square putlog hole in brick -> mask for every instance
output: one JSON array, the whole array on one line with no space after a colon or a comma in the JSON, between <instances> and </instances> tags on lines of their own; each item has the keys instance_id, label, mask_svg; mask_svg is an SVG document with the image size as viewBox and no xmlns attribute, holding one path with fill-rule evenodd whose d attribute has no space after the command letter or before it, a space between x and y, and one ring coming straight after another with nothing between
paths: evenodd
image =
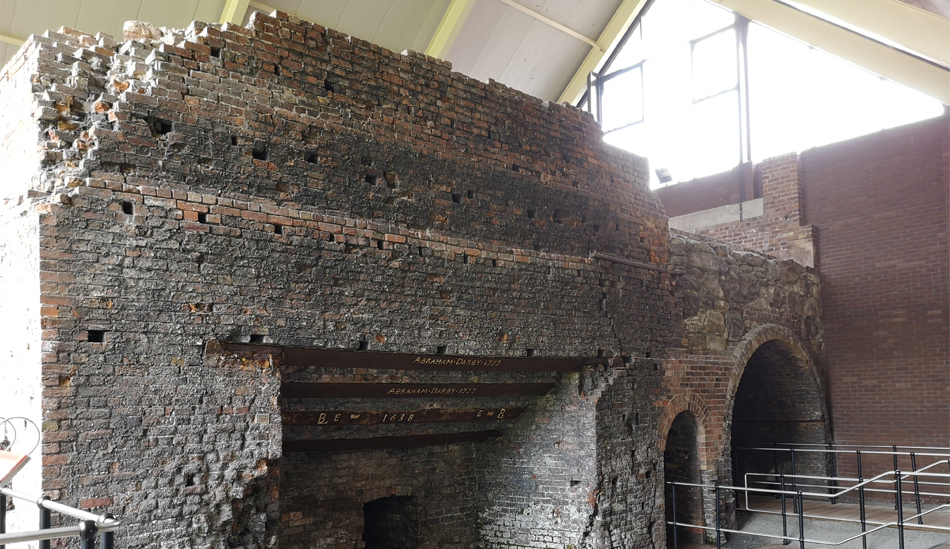
<instances>
[{"instance_id":1,"label":"square putlog hole in brick","mask_svg":"<svg viewBox=\"0 0 950 549\"><path fill-rule=\"evenodd\" d=\"M268 151L266 146L260 144L255 146L252 150L252 157L256 160L260 160L264 161L268 160Z\"/></svg>"},{"instance_id":2,"label":"square putlog hole in brick","mask_svg":"<svg viewBox=\"0 0 950 549\"><path fill-rule=\"evenodd\" d=\"M87 341L94 343L103 343L105 340L106 330L88 330L87 335Z\"/></svg>"}]
</instances>

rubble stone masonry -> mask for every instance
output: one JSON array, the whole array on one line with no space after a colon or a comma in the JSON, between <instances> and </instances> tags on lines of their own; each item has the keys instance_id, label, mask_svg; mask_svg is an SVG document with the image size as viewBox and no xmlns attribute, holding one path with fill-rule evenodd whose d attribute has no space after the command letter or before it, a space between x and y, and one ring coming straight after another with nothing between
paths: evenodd
<instances>
[{"instance_id":1,"label":"rubble stone masonry","mask_svg":"<svg viewBox=\"0 0 950 549\"><path fill-rule=\"evenodd\" d=\"M185 30L121 44L68 29L30 38L0 76L4 212L0 218L4 327L26 337L2 343L20 366L0 369L4 413L26 412L43 426L42 466L29 488L66 503L122 517L119 547L362 547L366 536L429 547L663 547L662 450L667 429L679 411L691 410L703 425L703 480L727 478L731 407L741 371L758 345L781 340L814 381L813 355L821 353L817 278L799 265L669 234L666 216L647 184L646 160L606 146L591 116L568 106L548 104L492 82L485 84L451 71L450 64L412 52L400 54L278 12L255 15L247 28L196 23ZM395 384L554 387L544 395L484 397L474 401L492 409L515 406L524 412L477 440L446 442L469 425L300 426L286 422L287 413L317 413L311 402L285 390L292 384L368 387ZM386 368L377 361L397 355L577 360L572 371ZM463 399L402 395L395 398L331 396L319 402L333 410L447 409ZM441 444L334 451L289 451L288 443L320 439L340 442L443 436ZM300 366L287 358L286 349L337 350L378 360L363 367ZM370 523L393 533L365 532Z\"/></svg>"}]
</instances>

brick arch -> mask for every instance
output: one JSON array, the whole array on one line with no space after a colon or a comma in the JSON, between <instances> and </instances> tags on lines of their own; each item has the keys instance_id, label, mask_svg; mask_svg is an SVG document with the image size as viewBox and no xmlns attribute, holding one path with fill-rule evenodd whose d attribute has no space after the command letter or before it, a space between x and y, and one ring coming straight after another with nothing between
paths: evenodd
<instances>
[{"instance_id":1,"label":"brick arch","mask_svg":"<svg viewBox=\"0 0 950 549\"><path fill-rule=\"evenodd\" d=\"M727 399L724 419L726 436L730 436L733 417L733 410L738 386L750 358L764 343L771 341L778 341L785 350L789 352L806 371L814 382L819 395L822 416L828 420L826 393L822 380L810 356L804 348L798 336L791 330L782 326L769 324L753 327L737 345L733 353L734 361L733 371L728 382L726 393Z\"/></svg>"},{"instance_id":2,"label":"brick arch","mask_svg":"<svg viewBox=\"0 0 950 549\"><path fill-rule=\"evenodd\" d=\"M658 445L661 453L666 451L669 432L677 416L682 412L689 411L696 417L698 438L697 445L701 467L705 470L710 466L709 458L711 454L707 445L711 443L706 435L707 428L710 424L708 408L702 397L694 393L682 393L674 396L668 403L660 420L658 432L659 436Z\"/></svg>"},{"instance_id":3,"label":"brick arch","mask_svg":"<svg viewBox=\"0 0 950 549\"><path fill-rule=\"evenodd\" d=\"M818 435L822 442L830 441L830 418L828 414L826 394L823 381L811 357L805 349L797 335L791 330L782 326L767 324L751 329L737 345L733 354L733 369L727 384L725 395L726 399L723 420L723 426L721 463L729 470L720 471L724 478L728 478L734 467L740 466L732 462L731 451L735 434L735 409L741 381L752 358L761 349L767 352L780 351L788 360L787 364L802 374L801 381L811 390L823 424ZM811 473L818 474L818 470ZM812 442L820 442L816 439Z\"/></svg>"}]
</instances>

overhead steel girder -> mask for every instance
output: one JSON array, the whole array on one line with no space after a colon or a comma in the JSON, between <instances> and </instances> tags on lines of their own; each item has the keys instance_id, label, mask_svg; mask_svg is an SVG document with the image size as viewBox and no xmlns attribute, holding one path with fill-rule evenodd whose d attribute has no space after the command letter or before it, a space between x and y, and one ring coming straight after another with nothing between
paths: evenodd
<instances>
[{"instance_id":1,"label":"overhead steel girder","mask_svg":"<svg viewBox=\"0 0 950 549\"><path fill-rule=\"evenodd\" d=\"M228 23L236 25L241 25L247 12L250 1L248 0L227 0L222 13L220 21L221 24Z\"/></svg>"},{"instance_id":2,"label":"overhead steel girder","mask_svg":"<svg viewBox=\"0 0 950 549\"><path fill-rule=\"evenodd\" d=\"M888 79L924 93L946 104L950 104L950 72L937 65L883 44L805 12L773 0L714 0L719 4L747 18L802 41L812 46L853 63Z\"/></svg>"},{"instance_id":3,"label":"overhead steel girder","mask_svg":"<svg viewBox=\"0 0 950 549\"><path fill-rule=\"evenodd\" d=\"M950 67L950 21L938 15L897 0L794 0L793 5L797 4L827 15L853 26L870 32L881 38Z\"/></svg>"},{"instance_id":4,"label":"overhead steel girder","mask_svg":"<svg viewBox=\"0 0 950 549\"><path fill-rule=\"evenodd\" d=\"M426 55L438 58L444 58L458 34L467 17L471 10L475 0L452 0L425 51Z\"/></svg>"}]
</instances>

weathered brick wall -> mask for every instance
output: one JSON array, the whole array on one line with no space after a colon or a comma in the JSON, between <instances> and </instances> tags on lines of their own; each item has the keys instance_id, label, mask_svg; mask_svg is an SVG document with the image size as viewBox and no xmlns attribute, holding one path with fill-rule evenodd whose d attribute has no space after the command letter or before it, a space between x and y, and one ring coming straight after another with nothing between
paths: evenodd
<instances>
[{"instance_id":1,"label":"weathered brick wall","mask_svg":"<svg viewBox=\"0 0 950 549\"><path fill-rule=\"evenodd\" d=\"M754 165L748 163L743 165L742 172L737 168L729 171L689 181L667 185L655 190L667 214L670 218L700 211L734 204L762 197L761 172Z\"/></svg>"},{"instance_id":2,"label":"weathered brick wall","mask_svg":"<svg viewBox=\"0 0 950 549\"><path fill-rule=\"evenodd\" d=\"M474 547L476 539L477 450L475 442L442 446L354 452L294 453L285 455L280 462L280 504L282 516L280 535L280 548L351 548L364 534L364 505L391 496L413 499L404 520L415 535L416 544L405 544L400 547Z\"/></svg>"},{"instance_id":3,"label":"weathered brick wall","mask_svg":"<svg viewBox=\"0 0 950 549\"><path fill-rule=\"evenodd\" d=\"M664 543L662 448L675 414L688 409L700 419L702 480L727 479L731 405L742 370L756 348L777 338L794 346L806 374L815 371L806 354L821 351L814 275L791 262L777 262L715 244L675 239L672 259L665 215L646 185L646 161L604 145L589 115L452 73L448 64L416 54L400 55L279 13L255 16L249 28L196 25L158 41L113 42L67 30L32 39L24 48L36 83L27 102L38 116L20 149L41 151L44 164L33 175L28 211L42 213L36 235L42 280L43 338L44 489L55 499L125 517L124 546L147 546L158 536L175 546L359 546L365 504L393 495L417 498L410 508L425 543L467 547L476 539L486 547L641 547ZM281 445L287 434L313 437L313 431L280 423L297 403L279 395L284 381L367 383L557 381L556 390L537 400L495 440L401 450L289 453ZM341 371L292 369L267 347L244 354L206 353L211 341L434 355L585 358L597 364L567 375L465 372L451 375L378 368ZM382 426L374 434L444 434L440 426ZM362 398L364 409L383 409L381 403ZM345 427L331 436L353 436Z\"/></svg>"},{"instance_id":4,"label":"weathered brick wall","mask_svg":"<svg viewBox=\"0 0 950 549\"><path fill-rule=\"evenodd\" d=\"M44 194L33 205L48 210L41 234L42 274L62 281L43 292L56 305L45 312L44 413L48 419L44 487L55 499L127 518L122 545L145 546L159 533L171 545L273 545L281 526L327 528L317 517L296 515L313 497L347 501L338 492L298 493L296 479L329 479L337 470L341 488L362 482L374 500L401 477L418 481L423 471L405 460L390 479L385 467L394 454L357 452L358 471L344 468L346 456L281 456L278 389L282 376L273 356L204 355L204 344L212 340L381 351L496 356L614 357L664 353L674 338L675 309L665 219L646 183L644 160L605 147L588 115L451 73L447 64L417 55L405 56L281 15L256 17L251 29L195 26L161 44L129 41L117 47L70 30L33 39L27 48L36 57L44 88L57 90L35 129L45 132ZM485 514L525 527L507 542L538 545L554 511L563 515L561 539L577 539L576 525L589 519L595 468L581 462L584 444L593 457L592 414L584 423L576 374L522 423L501 445L555 448L517 458L507 475L537 474L543 482L525 484L498 503L534 502L536 514L525 520L514 505L485 508ZM466 445L407 452L453 473L441 511L470 518L470 479L457 473L474 459ZM595 251L648 265L644 268L590 257ZM480 483L494 483L499 472L479 461ZM464 546L472 533L460 525L446 542ZM646 532L629 531L630 547L645 541ZM380 372L396 382L411 379L394 372ZM574 437L560 432L573 424Z\"/></svg>"},{"instance_id":5,"label":"weathered brick wall","mask_svg":"<svg viewBox=\"0 0 950 549\"><path fill-rule=\"evenodd\" d=\"M805 221L819 229L818 265L823 282L823 318L826 330L827 374L836 441L842 444L899 444L946 447L950 437L950 290L948 227L950 196L950 120L946 116L811 150L802 154L802 169L805 180ZM871 471L891 470L894 463L865 461ZM840 461L842 474L854 472L854 457ZM902 470L911 467L907 457L900 462Z\"/></svg>"},{"instance_id":6,"label":"weathered brick wall","mask_svg":"<svg viewBox=\"0 0 950 549\"><path fill-rule=\"evenodd\" d=\"M596 509L592 502L596 497L598 478L596 451L595 404L581 393L580 374L574 373L565 377L555 390L547 395L513 425L504 438L485 445L479 461L478 530L480 546L499 549L513 547L535 548L581 546L583 542L601 543L599 533L592 530Z\"/></svg>"}]
</instances>

